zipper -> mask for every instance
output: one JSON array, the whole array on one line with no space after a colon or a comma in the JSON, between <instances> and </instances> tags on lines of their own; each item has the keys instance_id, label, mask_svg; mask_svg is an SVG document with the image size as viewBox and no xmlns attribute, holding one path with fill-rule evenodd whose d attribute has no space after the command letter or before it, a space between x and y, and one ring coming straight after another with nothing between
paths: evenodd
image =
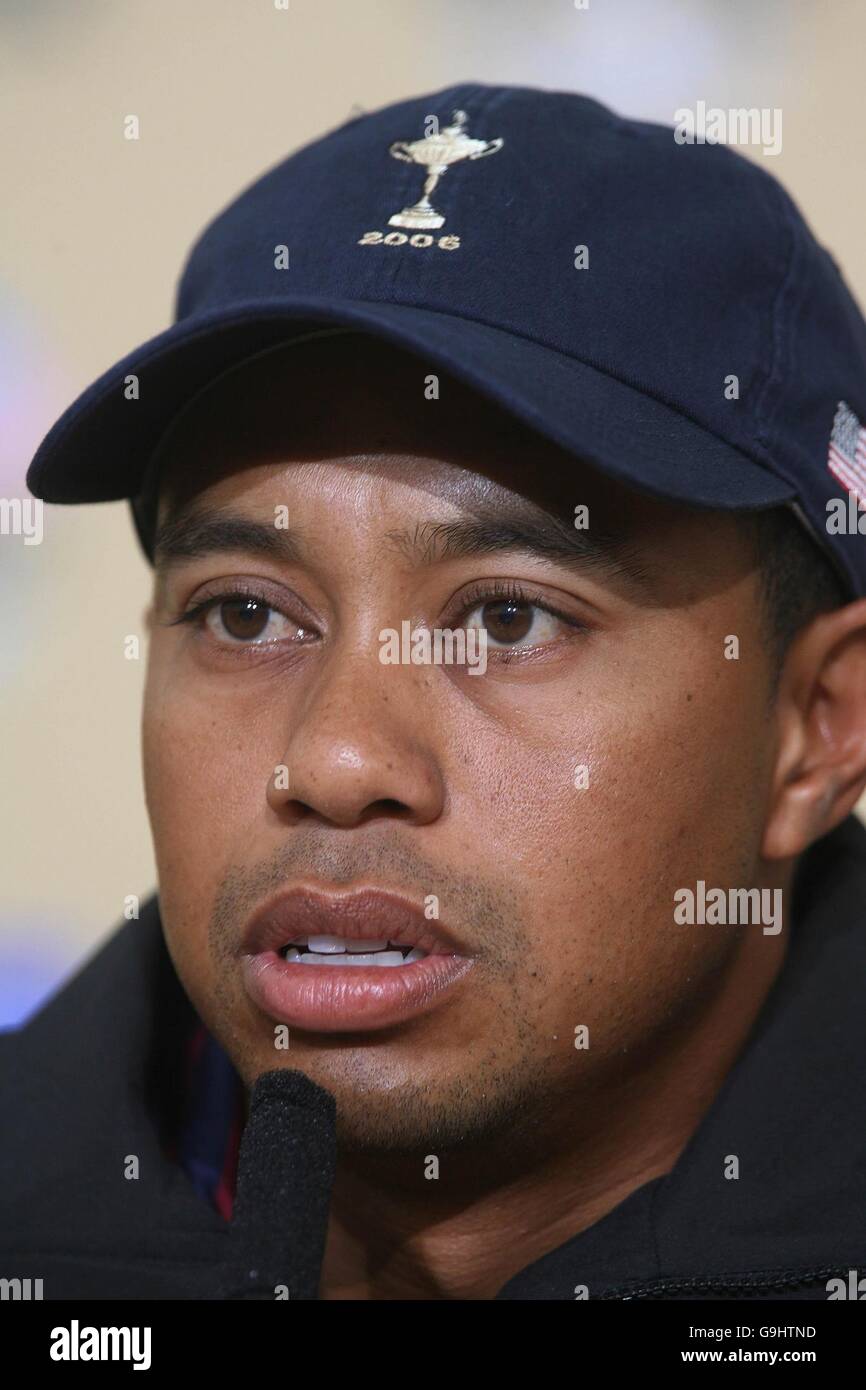
<instances>
[{"instance_id":1,"label":"zipper","mask_svg":"<svg viewBox=\"0 0 866 1390\"><path fill-rule=\"evenodd\" d=\"M598 1295L599 1300L663 1299L681 1294L713 1293L723 1297L753 1296L757 1293L791 1289L818 1282L826 1282L829 1278L847 1277L847 1270L842 1274L838 1267L822 1267L813 1270L760 1271L751 1276L733 1274L699 1279L665 1279L615 1286Z\"/></svg>"}]
</instances>

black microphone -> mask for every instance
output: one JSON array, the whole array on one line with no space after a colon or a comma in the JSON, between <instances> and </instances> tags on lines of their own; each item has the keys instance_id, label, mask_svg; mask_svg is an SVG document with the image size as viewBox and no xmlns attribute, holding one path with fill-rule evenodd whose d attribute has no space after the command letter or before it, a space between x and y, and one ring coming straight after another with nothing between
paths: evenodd
<instances>
[{"instance_id":1,"label":"black microphone","mask_svg":"<svg viewBox=\"0 0 866 1390\"><path fill-rule=\"evenodd\" d=\"M336 1162L336 1104L334 1096L298 1070L277 1069L260 1075L250 1095L248 1118L240 1144L235 1201L228 1236L228 1251L221 1269L218 1298L236 1300L317 1300Z\"/></svg>"}]
</instances>

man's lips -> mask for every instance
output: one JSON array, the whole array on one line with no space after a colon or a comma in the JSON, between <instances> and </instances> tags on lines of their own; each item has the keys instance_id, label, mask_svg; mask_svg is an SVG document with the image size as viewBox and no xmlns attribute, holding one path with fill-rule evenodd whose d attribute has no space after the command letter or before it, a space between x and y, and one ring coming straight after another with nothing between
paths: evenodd
<instances>
[{"instance_id":1,"label":"man's lips","mask_svg":"<svg viewBox=\"0 0 866 1390\"><path fill-rule=\"evenodd\" d=\"M338 1032L388 1028L428 1011L472 968L473 956L464 952L450 930L437 920L429 920L418 906L394 893L369 888L340 896L298 888L284 891L257 909L242 937L242 972L248 995L261 1010L279 1022L310 1031ZM360 942L372 942L377 950L373 956L357 951ZM295 941L294 959L286 960L282 952ZM341 942L345 941L346 963L339 962ZM413 953L405 963L400 963L400 951ZM320 964L313 955L318 948L324 952Z\"/></svg>"},{"instance_id":2,"label":"man's lips","mask_svg":"<svg viewBox=\"0 0 866 1390\"><path fill-rule=\"evenodd\" d=\"M253 916L243 935L243 952L253 954L280 949L296 938L333 936L354 940L383 938L410 948L417 947L428 953L456 953L460 946L452 934L436 920L428 920L420 907L392 893L367 888L339 896L298 888L284 891L260 907Z\"/></svg>"}]
</instances>

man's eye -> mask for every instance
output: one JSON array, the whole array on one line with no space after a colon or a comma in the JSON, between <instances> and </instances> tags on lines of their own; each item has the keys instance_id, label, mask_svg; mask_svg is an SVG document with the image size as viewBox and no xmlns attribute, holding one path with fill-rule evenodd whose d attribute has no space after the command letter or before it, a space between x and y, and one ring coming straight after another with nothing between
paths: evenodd
<instances>
[{"instance_id":1,"label":"man's eye","mask_svg":"<svg viewBox=\"0 0 866 1390\"><path fill-rule=\"evenodd\" d=\"M281 612L262 600L249 595L236 595L212 600L206 604L202 619L217 642L257 645L286 640L300 640L305 634L305 630Z\"/></svg>"},{"instance_id":2,"label":"man's eye","mask_svg":"<svg viewBox=\"0 0 866 1390\"><path fill-rule=\"evenodd\" d=\"M486 630L488 646L511 647L521 645L530 647L556 638L562 626L562 620L553 613L533 602L509 598L499 598L476 605L467 616L464 626L480 628Z\"/></svg>"}]
</instances>

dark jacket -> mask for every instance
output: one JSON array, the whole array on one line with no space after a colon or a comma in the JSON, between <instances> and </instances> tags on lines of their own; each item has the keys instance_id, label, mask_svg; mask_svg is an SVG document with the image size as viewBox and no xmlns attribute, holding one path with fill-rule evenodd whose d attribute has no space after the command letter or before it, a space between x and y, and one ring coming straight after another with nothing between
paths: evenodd
<instances>
[{"instance_id":1,"label":"dark jacket","mask_svg":"<svg viewBox=\"0 0 866 1390\"><path fill-rule=\"evenodd\" d=\"M0 1038L0 1278L42 1279L44 1298L273 1298L275 1280L287 1284L290 1298L316 1297L333 1162L325 1092L297 1073L273 1073L256 1089L241 1147L235 1212L229 1224L195 1190L183 1169L165 1155L183 1103L178 1055L196 1017L167 955L155 896L137 921L122 924L65 987L21 1028ZM572 1300L579 1285L593 1298L750 1298L827 1299L827 1280L866 1271L866 829L851 816L803 857L796 880L788 955L750 1037L703 1121L671 1172L642 1186L601 1220L510 1278L496 1298ZM139 1158L138 1180L123 1177L128 1155ZM739 1157L739 1178L724 1177L727 1155Z\"/></svg>"}]
</instances>

